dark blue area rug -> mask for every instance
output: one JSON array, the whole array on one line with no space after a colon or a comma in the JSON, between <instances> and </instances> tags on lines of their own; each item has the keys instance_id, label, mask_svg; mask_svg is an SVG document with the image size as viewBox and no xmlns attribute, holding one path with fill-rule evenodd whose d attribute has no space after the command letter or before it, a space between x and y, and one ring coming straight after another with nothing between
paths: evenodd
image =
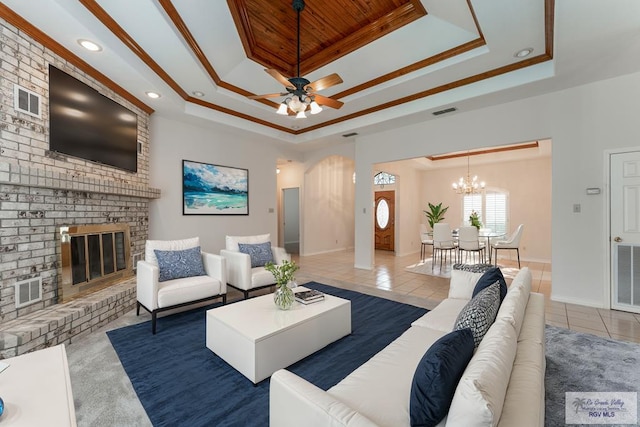
<instances>
[{"instance_id":1,"label":"dark blue area rug","mask_svg":"<svg viewBox=\"0 0 640 427\"><path fill-rule=\"evenodd\" d=\"M157 335L152 335L149 321L107 332L109 337L140 400L154 426L267 426L269 409L269 378L256 386L206 347L205 340L205 312L220 303L199 309L159 318ZM310 282L304 286L343 298L351 300L352 320L352 334L337 341L297 363L286 368L325 390L333 386L407 330L412 322L427 312L425 309L326 285Z\"/></svg>"}]
</instances>

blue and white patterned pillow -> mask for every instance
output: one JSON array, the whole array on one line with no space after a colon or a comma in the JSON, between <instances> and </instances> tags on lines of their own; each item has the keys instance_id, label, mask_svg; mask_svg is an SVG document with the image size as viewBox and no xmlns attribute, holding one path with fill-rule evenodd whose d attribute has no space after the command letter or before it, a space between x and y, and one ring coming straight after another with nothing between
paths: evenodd
<instances>
[{"instance_id":1,"label":"blue and white patterned pillow","mask_svg":"<svg viewBox=\"0 0 640 427\"><path fill-rule=\"evenodd\" d=\"M200 245L189 249L172 251L154 250L158 262L159 270L159 282L181 278L196 276L206 275L203 264Z\"/></svg>"},{"instance_id":2,"label":"blue and white patterned pillow","mask_svg":"<svg viewBox=\"0 0 640 427\"><path fill-rule=\"evenodd\" d=\"M467 264L457 263L452 266L453 269L457 270L470 272L475 273L483 273L495 267L491 264Z\"/></svg>"},{"instance_id":3,"label":"blue and white patterned pillow","mask_svg":"<svg viewBox=\"0 0 640 427\"><path fill-rule=\"evenodd\" d=\"M273 256L270 242L263 242L265 243L254 244L250 244L238 243L239 251L245 253L249 255L251 260L251 268L260 267L264 266L269 262L273 262Z\"/></svg>"},{"instance_id":4,"label":"blue and white patterned pillow","mask_svg":"<svg viewBox=\"0 0 640 427\"><path fill-rule=\"evenodd\" d=\"M469 328L472 332L476 349L495 320L501 302L500 297L500 284L497 280L496 282L480 291L477 295L470 300L460 312L454 325L454 330Z\"/></svg>"}]
</instances>

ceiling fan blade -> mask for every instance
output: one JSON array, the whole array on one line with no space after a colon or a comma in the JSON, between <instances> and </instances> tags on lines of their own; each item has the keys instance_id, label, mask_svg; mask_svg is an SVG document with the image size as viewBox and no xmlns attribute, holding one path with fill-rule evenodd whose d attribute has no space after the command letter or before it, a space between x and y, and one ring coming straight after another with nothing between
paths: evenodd
<instances>
[{"instance_id":1,"label":"ceiling fan blade","mask_svg":"<svg viewBox=\"0 0 640 427\"><path fill-rule=\"evenodd\" d=\"M285 94L279 93L270 93L272 94L255 95L247 96L247 98L252 99L258 99L271 98L278 97L286 95L286 92Z\"/></svg>"},{"instance_id":2,"label":"ceiling fan blade","mask_svg":"<svg viewBox=\"0 0 640 427\"><path fill-rule=\"evenodd\" d=\"M335 73L327 76L310 83L303 89L310 92L317 92L330 87L344 82L339 75Z\"/></svg>"},{"instance_id":3,"label":"ceiling fan blade","mask_svg":"<svg viewBox=\"0 0 640 427\"><path fill-rule=\"evenodd\" d=\"M343 102L327 97L321 95L315 94L314 95L315 101L319 104L325 106L327 106L332 108L337 109L341 108L344 104Z\"/></svg>"},{"instance_id":4,"label":"ceiling fan blade","mask_svg":"<svg viewBox=\"0 0 640 427\"><path fill-rule=\"evenodd\" d=\"M274 69L265 69L266 72L287 88L290 88L295 89L295 88L287 78L286 78L276 70Z\"/></svg>"}]
</instances>

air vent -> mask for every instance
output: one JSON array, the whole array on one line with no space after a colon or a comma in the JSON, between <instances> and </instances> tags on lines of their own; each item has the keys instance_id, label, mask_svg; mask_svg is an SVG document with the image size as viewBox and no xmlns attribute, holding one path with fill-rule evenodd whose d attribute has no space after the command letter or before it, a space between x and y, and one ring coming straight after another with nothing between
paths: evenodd
<instances>
[{"instance_id":1,"label":"air vent","mask_svg":"<svg viewBox=\"0 0 640 427\"><path fill-rule=\"evenodd\" d=\"M359 134L357 132L354 132L350 133L344 134L341 136L345 137L349 137L356 136Z\"/></svg>"},{"instance_id":2,"label":"air vent","mask_svg":"<svg viewBox=\"0 0 640 427\"><path fill-rule=\"evenodd\" d=\"M40 95L16 84L14 84L14 110L39 118L41 118L41 99Z\"/></svg>"},{"instance_id":3,"label":"air vent","mask_svg":"<svg viewBox=\"0 0 640 427\"><path fill-rule=\"evenodd\" d=\"M457 108L453 107L451 107L449 108L433 112L431 113L435 116L437 116L445 114L452 112L457 111Z\"/></svg>"},{"instance_id":4,"label":"air vent","mask_svg":"<svg viewBox=\"0 0 640 427\"><path fill-rule=\"evenodd\" d=\"M133 270L136 271L137 269L137 265L138 261L144 260L144 254L143 252L139 252L132 255L132 262Z\"/></svg>"},{"instance_id":5,"label":"air vent","mask_svg":"<svg viewBox=\"0 0 640 427\"><path fill-rule=\"evenodd\" d=\"M36 277L15 283L15 302L16 308L20 308L42 300L42 277Z\"/></svg>"}]
</instances>

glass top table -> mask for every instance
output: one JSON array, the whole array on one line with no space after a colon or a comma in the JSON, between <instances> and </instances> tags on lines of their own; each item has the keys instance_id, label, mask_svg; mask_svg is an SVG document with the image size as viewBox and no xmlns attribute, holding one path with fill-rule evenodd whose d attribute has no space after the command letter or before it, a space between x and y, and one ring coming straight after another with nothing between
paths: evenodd
<instances>
[{"instance_id":1,"label":"glass top table","mask_svg":"<svg viewBox=\"0 0 640 427\"><path fill-rule=\"evenodd\" d=\"M483 230L481 229L478 235L479 239L486 238L486 247L489 252L488 260L490 265L492 261L491 258L492 253L490 246L490 239L492 238L503 237L507 234L503 232L496 232L489 230ZM452 229L452 237L457 240L458 237L458 229ZM433 231L429 231L427 234L432 237Z\"/></svg>"}]
</instances>

